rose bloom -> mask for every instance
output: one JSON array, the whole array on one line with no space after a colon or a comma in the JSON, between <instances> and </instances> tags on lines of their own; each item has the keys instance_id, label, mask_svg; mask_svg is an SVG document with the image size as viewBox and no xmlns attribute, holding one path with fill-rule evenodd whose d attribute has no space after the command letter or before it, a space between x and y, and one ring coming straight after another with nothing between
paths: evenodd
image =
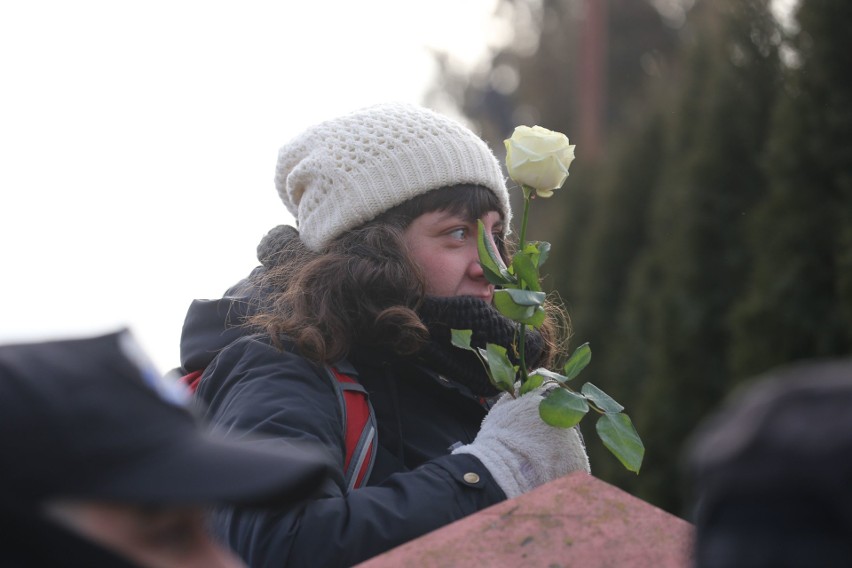
<instances>
[{"instance_id":1,"label":"rose bloom","mask_svg":"<svg viewBox=\"0 0 852 568\"><path fill-rule=\"evenodd\" d=\"M507 152L506 162L509 174L512 179L523 186L527 186L535 190L537 195L543 198L548 198L565 183L568 176L568 169L574 158L574 146L569 144L569 139L563 134L538 126L517 126L514 131L512 137L504 141Z\"/></svg>"}]
</instances>

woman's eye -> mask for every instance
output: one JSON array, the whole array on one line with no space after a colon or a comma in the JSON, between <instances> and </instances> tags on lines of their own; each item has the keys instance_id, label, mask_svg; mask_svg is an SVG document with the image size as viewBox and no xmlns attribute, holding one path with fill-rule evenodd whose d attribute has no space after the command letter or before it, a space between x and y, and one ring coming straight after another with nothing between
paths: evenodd
<instances>
[{"instance_id":1,"label":"woman's eye","mask_svg":"<svg viewBox=\"0 0 852 568\"><path fill-rule=\"evenodd\" d=\"M468 229L464 228L459 228L450 232L449 235L453 238L457 240L463 240L467 237Z\"/></svg>"}]
</instances>

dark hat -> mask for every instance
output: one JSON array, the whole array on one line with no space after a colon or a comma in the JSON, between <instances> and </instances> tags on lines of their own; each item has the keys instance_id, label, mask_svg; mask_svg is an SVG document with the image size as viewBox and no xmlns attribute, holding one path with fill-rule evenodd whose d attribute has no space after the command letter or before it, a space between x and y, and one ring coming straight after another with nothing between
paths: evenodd
<instances>
[{"instance_id":1,"label":"dark hat","mask_svg":"<svg viewBox=\"0 0 852 568\"><path fill-rule=\"evenodd\" d=\"M704 489L746 488L750 491L767 491L805 481L816 482L814 489L840 491L847 498L852 497L852 365L852 358L801 362L783 367L754 379L732 394L723 406L697 429L692 441L689 457L693 474L702 481Z\"/></svg>"},{"instance_id":2,"label":"dark hat","mask_svg":"<svg viewBox=\"0 0 852 568\"><path fill-rule=\"evenodd\" d=\"M325 479L329 462L317 448L291 445L281 440L232 441L203 430L185 405L189 397L178 383L162 377L150 363L127 330L94 338L0 346L0 488L32 503L53 497L154 504L280 504L307 497Z\"/></svg>"},{"instance_id":3,"label":"dark hat","mask_svg":"<svg viewBox=\"0 0 852 568\"><path fill-rule=\"evenodd\" d=\"M790 365L757 378L734 393L724 405L698 428L689 446L688 459L694 496L696 529L696 566L848 566L852 552L852 415L852 358L803 362Z\"/></svg>"}]
</instances>

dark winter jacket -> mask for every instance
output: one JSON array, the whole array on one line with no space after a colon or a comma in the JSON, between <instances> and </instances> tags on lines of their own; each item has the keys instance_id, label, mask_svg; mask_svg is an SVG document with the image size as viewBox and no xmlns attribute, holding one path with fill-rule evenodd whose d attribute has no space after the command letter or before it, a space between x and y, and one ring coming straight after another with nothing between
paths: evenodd
<instances>
[{"instance_id":1,"label":"dark winter jacket","mask_svg":"<svg viewBox=\"0 0 852 568\"><path fill-rule=\"evenodd\" d=\"M316 497L293 510L273 512L230 509L217 512L213 527L250 566L350 566L506 498L482 463L470 455L449 455L452 444L472 442L487 409L465 389L415 362L364 349L353 351L344 370L354 374L367 391L378 422L378 451L368 486L346 493L343 477L344 421L333 385L321 367L290 351L281 352L260 336L245 336L233 318L246 310L246 304L232 299L194 302L184 331L182 360L186 370L206 367L198 392L210 422L220 428L255 438L288 439L322 444L340 467ZM241 297L247 288L238 286L229 293Z\"/></svg>"}]
</instances>

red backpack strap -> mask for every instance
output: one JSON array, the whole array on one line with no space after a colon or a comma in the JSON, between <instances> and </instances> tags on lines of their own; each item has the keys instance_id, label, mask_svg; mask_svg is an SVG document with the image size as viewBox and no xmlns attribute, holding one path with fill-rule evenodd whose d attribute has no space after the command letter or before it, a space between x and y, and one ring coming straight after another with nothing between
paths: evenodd
<instances>
[{"instance_id":1,"label":"red backpack strap","mask_svg":"<svg viewBox=\"0 0 852 568\"><path fill-rule=\"evenodd\" d=\"M346 451L344 469L347 491L363 486L369 477L374 464L377 447L376 441L377 433L375 415L364 388L352 375L344 373L337 367L326 366L327 371L338 387L338 394L342 399L341 408L344 419L344 434Z\"/></svg>"},{"instance_id":2,"label":"red backpack strap","mask_svg":"<svg viewBox=\"0 0 852 568\"><path fill-rule=\"evenodd\" d=\"M347 491L363 486L371 473L375 459L377 447L376 440L377 436L376 419L366 391L354 377L354 373L348 375L336 367L326 366L327 372L332 379L337 393L344 422L345 455L344 470ZM182 376L179 380L194 394L199 385L204 370L197 370Z\"/></svg>"},{"instance_id":3,"label":"red backpack strap","mask_svg":"<svg viewBox=\"0 0 852 568\"><path fill-rule=\"evenodd\" d=\"M194 394L198 387L203 373L203 369L194 371L180 377L179 380L182 383L189 389L190 393Z\"/></svg>"}]
</instances>

